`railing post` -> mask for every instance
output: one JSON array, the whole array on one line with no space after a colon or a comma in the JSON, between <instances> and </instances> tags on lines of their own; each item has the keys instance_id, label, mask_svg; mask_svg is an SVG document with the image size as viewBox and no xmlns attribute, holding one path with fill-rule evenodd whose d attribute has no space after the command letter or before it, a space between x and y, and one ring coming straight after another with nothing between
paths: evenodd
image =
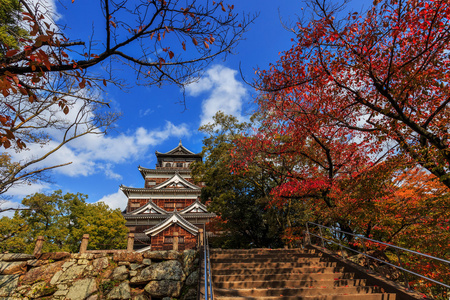
<instances>
[{"instance_id":1,"label":"railing post","mask_svg":"<svg viewBox=\"0 0 450 300\"><path fill-rule=\"evenodd\" d=\"M134 249L134 233L128 233L127 246L127 250L128 252L132 252Z\"/></svg>"},{"instance_id":2,"label":"railing post","mask_svg":"<svg viewBox=\"0 0 450 300\"><path fill-rule=\"evenodd\" d=\"M323 237L322 232L321 226L319 226L319 231L321 240L322 248L325 249Z\"/></svg>"},{"instance_id":3,"label":"railing post","mask_svg":"<svg viewBox=\"0 0 450 300\"><path fill-rule=\"evenodd\" d=\"M364 237L362 240L361 238L363 249L364 254L367 254L367 251L366 246L364 241Z\"/></svg>"},{"instance_id":4,"label":"railing post","mask_svg":"<svg viewBox=\"0 0 450 300\"><path fill-rule=\"evenodd\" d=\"M89 240L89 234L84 234L82 238L81 245L80 244L80 249L79 253L81 254L86 252L87 250L87 248Z\"/></svg>"},{"instance_id":5,"label":"railing post","mask_svg":"<svg viewBox=\"0 0 450 300\"><path fill-rule=\"evenodd\" d=\"M342 246L342 242L340 236L340 232L335 232L337 233L337 237L339 242L339 246L341 251L341 255L343 259L346 259L346 255Z\"/></svg>"},{"instance_id":6,"label":"railing post","mask_svg":"<svg viewBox=\"0 0 450 300\"><path fill-rule=\"evenodd\" d=\"M173 250L178 251L178 237L179 233L178 232L174 232L173 235Z\"/></svg>"},{"instance_id":7,"label":"railing post","mask_svg":"<svg viewBox=\"0 0 450 300\"><path fill-rule=\"evenodd\" d=\"M309 245L311 245L311 240L309 230L308 222L306 222L306 236L305 240L306 238L305 242Z\"/></svg>"},{"instance_id":8,"label":"railing post","mask_svg":"<svg viewBox=\"0 0 450 300\"><path fill-rule=\"evenodd\" d=\"M410 290L409 281L408 281L406 272L403 270L402 271L404 278L405 282L405 286L407 290ZM399 261L400 267L403 269L404 269L404 267L401 260L399 253L397 248L395 248L397 257Z\"/></svg>"},{"instance_id":9,"label":"railing post","mask_svg":"<svg viewBox=\"0 0 450 300\"><path fill-rule=\"evenodd\" d=\"M204 229L200 228L198 233L199 237L199 246L202 247L204 243L203 238L204 240L203 230Z\"/></svg>"},{"instance_id":10,"label":"railing post","mask_svg":"<svg viewBox=\"0 0 450 300\"><path fill-rule=\"evenodd\" d=\"M43 252L42 251L44 240L44 236L38 236L38 238L37 238L33 254L36 257L41 256L39 255Z\"/></svg>"}]
</instances>

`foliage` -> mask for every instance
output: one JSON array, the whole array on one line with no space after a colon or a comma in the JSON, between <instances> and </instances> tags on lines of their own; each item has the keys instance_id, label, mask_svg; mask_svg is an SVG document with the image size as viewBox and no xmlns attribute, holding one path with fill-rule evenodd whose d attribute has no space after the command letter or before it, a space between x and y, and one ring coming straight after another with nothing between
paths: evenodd
<instances>
[{"instance_id":1,"label":"foliage","mask_svg":"<svg viewBox=\"0 0 450 300\"><path fill-rule=\"evenodd\" d=\"M35 242L38 236L44 236L45 241L43 251L47 252L54 251L63 251L78 252L83 234L90 234L89 249L119 249L125 247L127 230L124 219L118 209L112 211L105 203L98 203L92 204L86 203L87 195L66 193L64 196L61 191L56 191L49 195L37 193L22 200L22 204L27 207L25 210L17 211L12 218L3 217L0 221L1 234L0 251L33 253Z\"/></svg>"},{"instance_id":2,"label":"foliage","mask_svg":"<svg viewBox=\"0 0 450 300\"><path fill-rule=\"evenodd\" d=\"M20 0L21 16L15 21L22 23L22 27L29 31L29 36L14 36L8 31L9 36L17 39L20 46L18 49L4 45L8 50L0 60L0 91L6 99L6 105L1 112L0 145L8 149L14 141L19 149L26 146L20 135L16 135L15 129L16 123L25 122L26 118L16 112L18 107L10 104L16 97L25 97L29 103L39 102L49 93L53 93L52 101L58 104L63 112L68 114L69 108L64 99L57 96L77 96L72 92L67 94L67 87L53 87L52 82L55 78L65 77L80 90L105 87L108 81L118 83L113 76L117 63L126 65L136 71L139 84L160 84L164 82L170 82L183 86L198 77L201 71L214 57L229 52L236 44L247 27L249 20L245 17L240 20L234 10L234 5L227 5L222 2L208 2L169 0L154 0L136 3L130 1L116 2L107 0L100 3L104 19L101 23L103 28L100 41L73 41L63 33L63 26L58 27L51 21L51 11L42 11L42 7L27 0ZM108 73L103 77L86 71L91 68L107 62ZM94 103L96 98L90 98Z\"/></svg>"},{"instance_id":3,"label":"foliage","mask_svg":"<svg viewBox=\"0 0 450 300\"><path fill-rule=\"evenodd\" d=\"M47 180L46 171L69 164L70 162L42 168L40 163L69 142L88 134L103 134L109 130L119 115L109 109L108 101L103 100L103 92L108 83L122 88L126 87L126 81L116 74L123 74L123 67L129 68L137 74L136 84L147 85L173 83L182 87L196 79L204 69L215 57L229 53L239 41L252 19L234 12L234 6L212 1L151 0L142 2L124 1L118 3L110 0L102 1L100 6L104 19L100 22L101 30L94 30L89 40L75 40L65 34L64 28L73 24L56 25L52 19L52 13L37 1L23 0L0 0L0 92L3 96L0 106L0 148L8 149L10 154L43 147L46 151L40 151L24 160L2 160L1 171L10 170L0 183L0 195L15 185Z\"/></svg>"},{"instance_id":4,"label":"foliage","mask_svg":"<svg viewBox=\"0 0 450 300\"><path fill-rule=\"evenodd\" d=\"M231 172L229 167L233 159L231 151L235 146L234 140L249 130L249 123L239 123L236 118L219 112L214 117L214 122L203 126L199 129L208 135L203 140L204 145L203 149L204 161L193 165L192 174L196 182L204 182L205 186L202 190L201 198L205 202L210 200L209 209L217 214L218 218L212 224L214 229L222 233L218 246L232 248L236 247L241 248L271 246L279 245L279 231L274 220L269 220L273 211L266 210L268 191L270 191L271 180L260 173L258 169L254 168L248 171L245 176Z\"/></svg>"},{"instance_id":5,"label":"foliage","mask_svg":"<svg viewBox=\"0 0 450 300\"><path fill-rule=\"evenodd\" d=\"M27 33L25 29L21 28L18 21L20 13L20 4L18 0L0 0L0 59L6 54L7 49L16 49L19 47L19 43L18 39L21 37L26 37Z\"/></svg>"},{"instance_id":6,"label":"foliage","mask_svg":"<svg viewBox=\"0 0 450 300\"><path fill-rule=\"evenodd\" d=\"M367 153L380 153L388 142L396 144L396 150L389 155L402 155L418 163L435 175L450 188L449 166L450 162L448 136L449 116L447 106L450 100L448 87L449 81L449 60L448 55L450 34L448 18L450 11L449 1L427 0L423 1L409 0L394 0L374 1L374 5L365 14L351 13L344 17L339 10L340 5L328 1L310 0L309 4L312 18L298 24L295 30L297 37L293 47L284 53L276 64L261 72L258 87L264 91L260 103L269 109L293 131L297 125L299 117L314 125L312 133L316 133L326 126L337 131L347 131L348 136L367 141L363 146Z\"/></svg>"},{"instance_id":7,"label":"foliage","mask_svg":"<svg viewBox=\"0 0 450 300\"><path fill-rule=\"evenodd\" d=\"M449 257L448 211L450 179L449 172L450 156L448 140L449 122L448 104L450 100L449 89L449 19L450 5L448 1L434 1L394 0L374 1L374 6L363 14L353 12L343 17L342 6L331 1L311 0L308 7L313 17L298 22L294 31L296 35L292 48L282 54L278 62L266 70L260 70L256 86L261 92L257 100L259 124L252 135L239 137L231 154L238 159L231 160L232 173L243 176L255 167L275 181L269 193L269 206L283 211L294 203L300 207L301 215L290 218L284 234L286 242L296 238L307 220L331 226L348 232L378 239L439 257ZM446 281L447 272L426 261L409 259L410 266L433 278ZM355 247L360 247L351 235L343 235L344 239Z\"/></svg>"}]
</instances>

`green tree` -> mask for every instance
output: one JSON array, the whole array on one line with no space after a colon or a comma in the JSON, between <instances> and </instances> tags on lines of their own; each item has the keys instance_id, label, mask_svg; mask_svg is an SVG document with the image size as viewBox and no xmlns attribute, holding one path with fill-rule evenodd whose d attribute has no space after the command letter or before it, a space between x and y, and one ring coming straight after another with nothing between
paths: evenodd
<instances>
[{"instance_id":1,"label":"green tree","mask_svg":"<svg viewBox=\"0 0 450 300\"><path fill-rule=\"evenodd\" d=\"M86 202L87 196L79 193L75 194L68 193L64 195L59 190L48 195L39 193L26 197L22 202L26 209L16 212L13 218L3 217L0 221L0 251L19 252L31 253L34 248L34 243L38 236L44 236L45 241L43 250L47 252L54 251L61 251L78 252L83 234L90 234L89 249L117 249L125 247L127 230L124 220L119 209L113 210L103 203L90 204Z\"/></svg>"},{"instance_id":2,"label":"green tree","mask_svg":"<svg viewBox=\"0 0 450 300\"><path fill-rule=\"evenodd\" d=\"M27 36L27 31L20 27L19 24L21 9L20 4L18 0L0 0L0 58L2 58L5 54L8 49L16 49L20 46L19 39Z\"/></svg>"},{"instance_id":3,"label":"green tree","mask_svg":"<svg viewBox=\"0 0 450 300\"><path fill-rule=\"evenodd\" d=\"M206 186L202 190L201 198L203 202L210 201L209 209L219 215L214 224L218 226L217 230L222 231L222 237L219 242L221 247L237 247L244 248L251 247L278 246L280 242L279 238L280 232L271 215L271 211L267 210L268 198L271 180L265 176L257 168L248 170L245 175L239 175L232 172L230 166L233 159L232 152L235 146L234 141L250 130L250 123L240 123L235 117L219 112L213 118L214 122L203 126L199 130L207 135L203 141L203 148L204 162L193 164L192 175L197 182L204 182Z\"/></svg>"}]
</instances>

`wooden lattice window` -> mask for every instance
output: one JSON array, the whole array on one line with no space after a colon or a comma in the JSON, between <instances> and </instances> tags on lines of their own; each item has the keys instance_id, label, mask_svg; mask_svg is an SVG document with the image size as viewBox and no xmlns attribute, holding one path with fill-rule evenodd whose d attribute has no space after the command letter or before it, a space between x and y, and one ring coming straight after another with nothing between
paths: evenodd
<instances>
[{"instance_id":1,"label":"wooden lattice window","mask_svg":"<svg viewBox=\"0 0 450 300\"><path fill-rule=\"evenodd\" d=\"M177 202L173 203L175 202L167 202L165 203L164 204L164 208L181 208L183 207L183 203Z\"/></svg>"},{"instance_id":2,"label":"wooden lattice window","mask_svg":"<svg viewBox=\"0 0 450 300\"><path fill-rule=\"evenodd\" d=\"M171 167L171 163L167 163L166 162L165 167Z\"/></svg>"},{"instance_id":3,"label":"wooden lattice window","mask_svg":"<svg viewBox=\"0 0 450 300\"><path fill-rule=\"evenodd\" d=\"M164 236L164 244L173 244L173 236ZM180 244L184 243L184 236L179 236L178 239L178 243Z\"/></svg>"},{"instance_id":4,"label":"wooden lattice window","mask_svg":"<svg viewBox=\"0 0 450 300\"><path fill-rule=\"evenodd\" d=\"M177 163L177 167L183 167L183 163Z\"/></svg>"}]
</instances>

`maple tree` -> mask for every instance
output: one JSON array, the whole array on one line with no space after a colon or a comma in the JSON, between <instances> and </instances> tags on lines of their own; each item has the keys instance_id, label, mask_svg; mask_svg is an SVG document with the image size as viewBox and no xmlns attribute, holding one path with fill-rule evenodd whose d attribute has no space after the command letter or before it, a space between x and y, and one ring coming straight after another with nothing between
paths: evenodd
<instances>
[{"instance_id":1,"label":"maple tree","mask_svg":"<svg viewBox=\"0 0 450 300\"><path fill-rule=\"evenodd\" d=\"M325 122L314 119L304 114L293 115L291 120L283 120L271 107L265 106L261 103L259 109L259 124L257 130L253 135L240 138L234 151L235 158L232 162L233 171L239 174L245 174L246 170L255 166L274 180L275 186L270 193L270 206L289 211L291 206L303 207L303 219L287 216L286 229L291 233L293 227L302 227L309 216L314 219L314 214L323 222L330 222L334 224L340 224L341 228L349 232L353 230L343 214L330 214L339 207L339 202L344 192L345 182L357 180L359 176L374 166L363 147L366 142L354 140L350 137L346 128L336 128Z\"/></svg>"},{"instance_id":2,"label":"maple tree","mask_svg":"<svg viewBox=\"0 0 450 300\"><path fill-rule=\"evenodd\" d=\"M292 29L296 34L292 48L282 54L279 61L268 69L260 71L257 86L264 94L259 100L289 126L294 127L295 118L300 115L321 127L322 122L338 130L346 129L349 136L367 141L364 147L367 152L382 153L387 145L395 143L396 148L390 155L403 155L421 165L435 175L446 185L450 187L449 165L450 161L448 135L449 119L448 104L450 100L449 85L449 57L450 25L449 21L450 5L449 1L431 0L392 0L374 1L374 5L365 13L352 12L345 16L341 5L327 1L312 0L308 2L311 19L298 22L297 27Z\"/></svg>"}]
</instances>

